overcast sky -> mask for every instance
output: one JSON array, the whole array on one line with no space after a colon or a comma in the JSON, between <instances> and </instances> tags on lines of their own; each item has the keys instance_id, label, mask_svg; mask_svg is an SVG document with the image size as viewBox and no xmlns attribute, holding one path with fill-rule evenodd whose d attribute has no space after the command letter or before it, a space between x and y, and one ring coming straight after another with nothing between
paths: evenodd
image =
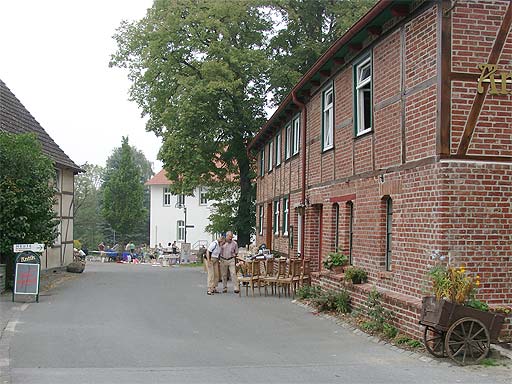
<instances>
[{"instance_id":1,"label":"overcast sky","mask_svg":"<svg viewBox=\"0 0 512 384\"><path fill-rule=\"evenodd\" d=\"M129 82L124 70L108 67L109 57L117 49L112 36L123 19L133 20L142 18L153 0L0 0L0 77L54 140L77 164L90 163L104 165L113 148L120 146L122 136L128 135L130 143L143 151L149 161L155 162L161 141L153 134L145 131L145 123L135 103L128 101ZM157 161L153 171L158 171L162 165Z\"/></svg>"}]
</instances>

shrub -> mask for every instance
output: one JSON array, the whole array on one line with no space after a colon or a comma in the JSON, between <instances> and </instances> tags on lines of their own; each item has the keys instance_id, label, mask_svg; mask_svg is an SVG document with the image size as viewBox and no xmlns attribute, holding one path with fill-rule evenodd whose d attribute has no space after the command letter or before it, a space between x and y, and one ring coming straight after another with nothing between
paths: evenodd
<instances>
[{"instance_id":1,"label":"shrub","mask_svg":"<svg viewBox=\"0 0 512 384\"><path fill-rule=\"evenodd\" d=\"M406 344L411 341L411 339L405 335L401 334L398 334L395 338L395 343L398 345Z\"/></svg>"},{"instance_id":2,"label":"shrub","mask_svg":"<svg viewBox=\"0 0 512 384\"><path fill-rule=\"evenodd\" d=\"M355 284L359 284L367 281L367 273L364 269L357 267L350 267L352 268L348 268L345 272L345 280L347 281L351 281Z\"/></svg>"},{"instance_id":3,"label":"shrub","mask_svg":"<svg viewBox=\"0 0 512 384\"><path fill-rule=\"evenodd\" d=\"M319 311L335 311L341 313L346 313L350 312L350 297L349 293L345 290L338 292L330 290L321 294L317 297L313 299L313 302Z\"/></svg>"},{"instance_id":4,"label":"shrub","mask_svg":"<svg viewBox=\"0 0 512 384\"><path fill-rule=\"evenodd\" d=\"M410 339L407 343L407 345L413 348L417 348L422 346L423 345L421 341L413 339Z\"/></svg>"},{"instance_id":5,"label":"shrub","mask_svg":"<svg viewBox=\"0 0 512 384\"><path fill-rule=\"evenodd\" d=\"M384 327L384 324L392 320L393 315L392 312L384 308L381 303L381 295L374 286L370 292L369 291L368 297L365 303L365 314L371 321L375 323L376 329L378 331L383 331Z\"/></svg>"},{"instance_id":6,"label":"shrub","mask_svg":"<svg viewBox=\"0 0 512 384\"><path fill-rule=\"evenodd\" d=\"M476 309L487 312L489 311L489 307L487 303L481 301L476 299L471 299L467 301L466 305L475 309Z\"/></svg>"},{"instance_id":7,"label":"shrub","mask_svg":"<svg viewBox=\"0 0 512 384\"><path fill-rule=\"evenodd\" d=\"M323 266L330 271L333 267L338 266L342 266L347 265L349 261L347 256L341 253L333 252L331 252L323 262Z\"/></svg>"},{"instance_id":8,"label":"shrub","mask_svg":"<svg viewBox=\"0 0 512 384\"><path fill-rule=\"evenodd\" d=\"M385 336L392 339L396 337L398 333L398 329L394 326L387 323L384 323L383 326L383 332Z\"/></svg>"},{"instance_id":9,"label":"shrub","mask_svg":"<svg viewBox=\"0 0 512 384\"><path fill-rule=\"evenodd\" d=\"M301 300L308 299L313 299L321 295L321 288L317 286L308 285L304 285L298 289L296 293L297 297Z\"/></svg>"}]
</instances>

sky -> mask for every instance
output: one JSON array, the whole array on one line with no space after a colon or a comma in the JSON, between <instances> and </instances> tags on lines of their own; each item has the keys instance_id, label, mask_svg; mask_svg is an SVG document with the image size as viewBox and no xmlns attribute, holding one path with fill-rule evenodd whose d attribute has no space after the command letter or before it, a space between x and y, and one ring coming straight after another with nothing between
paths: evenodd
<instances>
[{"instance_id":1,"label":"sky","mask_svg":"<svg viewBox=\"0 0 512 384\"><path fill-rule=\"evenodd\" d=\"M121 145L122 136L128 136L130 144L143 151L148 161L155 162L153 171L161 170L161 163L156 159L161 142L153 133L145 131L145 122L136 104L128 100L130 83L125 70L108 67L110 56L117 48L112 36L122 20L142 19L153 0L0 0L0 77L34 117L72 160L80 165L86 162L103 166L114 148Z\"/></svg>"}]
</instances>

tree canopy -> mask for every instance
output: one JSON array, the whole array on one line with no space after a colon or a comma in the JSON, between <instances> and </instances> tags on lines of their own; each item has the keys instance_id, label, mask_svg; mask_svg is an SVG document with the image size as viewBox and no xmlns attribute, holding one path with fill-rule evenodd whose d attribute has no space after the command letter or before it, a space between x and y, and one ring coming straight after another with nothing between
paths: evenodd
<instances>
[{"instance_id":1,"label":"tree canopy","mask_svg":"<svg viewBox=\"0 0 512 384\"><path fill-rule=\"evenodd\" d=\"M141 181L141 173L134 160L133 152L128 142L128 138L123 137L122 142L120 159L117 168L110 170L108 178L103 185L103 203L102 212L105 219L112 229L116 231L119 240L124 242L132 240L129 236L133 236L138 226L147 214L144 204L144 187Z\"/></svg>"},{"instance_id":2,"label":"tree canopy","mask_svg":"<svg viewBox=\"0 0 512 384\"><path fill-rule=\"evenodd\" d=\"M237 233L240 245L247 244L255 222L254 194L252 164L246 149L248 143L267 118L267 108L285 95L331 41L368 8L369 1L241 0L222 1L214 0L156 0L143 19L133 22L122 22L114 37L119 48L112 56L110 65L127 69L131 83L130 96L148 117L147 129L162 137L163 143L159 156L172 183L171 188L174 193L190 193L197 185L208 185L217 189L213 193L223 198L215 215L234 213L232 218L222 221ZM235 203L236 209L229 209L229 205Z\"/></svg>"},{"instance_id":3,"label":"tree canopy","mask_svg":"<svg viewBox=\"0 0 512 384\"><path fill-rule=\"evenodd\" d=\"M53 162L43 154L40 144L34 134L13 134L0 132L0 254L4 263L12 254L12 245L18 243L44 243L50 246L57 236L57 229L58 221L53 210L55 191L52 183L55 179L56 173Z\"/></svg>"}]
</instances>

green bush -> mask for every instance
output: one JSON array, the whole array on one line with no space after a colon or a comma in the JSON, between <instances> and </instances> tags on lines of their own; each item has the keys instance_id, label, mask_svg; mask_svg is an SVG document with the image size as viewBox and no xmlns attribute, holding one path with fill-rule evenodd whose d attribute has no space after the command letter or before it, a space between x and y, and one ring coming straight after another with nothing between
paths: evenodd
<instances>
[{"instance_id":1,"label":"green bush","mask_svg":"<svg viewBox=\"0 0 512 384\"><path fill-rule=\"evenodd\" d=\"M410 338L405 335L401 334L398 334L395 338L394 340L397 345L400 345L409 343L411 340Z\"/></svg>"},{"instance_id":2,"label":"green bush","mask_svg":"<svg viewBox=\"0 0 512 384\"><path fill-rule=\"evenodd\" d=\"M347 256L341 253L335 252L331 252L323 262L323 266L330 271L333 267L338 266L343 266L348 264L349 260Z\"/></svg>"},{"instance_id":3,"label":"green bush","mask_svg":"<svg viewBox=\"0 0 512 384\"><path fill-rule=\"evenodd\" d=\"M330 291L324 292L317 297L313 299L313 302L319 311L335 311L341 313L350 313L350 294L346 290L342 290L338 292L331 290Z\"/></svg>"},{"instance_id":4,"label":"green bush","mask_svg":"<svg viewBox=\"0 0 512 384\"><path fill-rule=\"evenodd\" d=\"M321 288L317 286L308 285L304 285L298 289L296 293L297 297L301 300L308 299L312 299L316 298L321 295Z\"/></svg>"},{"instance_id":5,"label":"green bush","mask_svg":"<svg viewBox=\"0 0 512 384\"><path fill-rule=\"evenodd\" d=\"M489 307L487 303L481 301L476 299L471 299L467 301L465 305L473 308L479 310L487 312L489 311Z\"/></svg>"},{"instance_id":6,"label":"green bush","mask_svg":"<svg viewBox=\"0 0 512 384\"><path fill-rule=\"evenodd\" d=\"M423 344L419 340L411 339L407 342L408 347L409 346L415 348L421 347Z\"/></svg>"},{"instance_id":7,"label":"green bush","mask_svg":"<svg viewBox=\"0 0 512 384\"><path fill-rule=\"evenodd\" d=\"M384 323L383 326L383 332L385 336L392 339L396 337L398 333L398 329L394 326L390 324L386 323Z\"/></svg>"},{"instance_id":8,"label":"green bush","mask_svg":"<svg viewBox=\"0 0 512 384\"><path fill-rule=\"evenodd\" d=\"M355 284L359 284L367 281L367 273L364 269L357 267L352 267L345 270L345 277L344 277L346 281L350 281Z\"/></svg>"},{"instance_id":9,"label":"green bush","mask_svg":"<svg viewBox=\"0 0 512 384\"><path fill-rule=\"evenodd\" d=\"M370 292L367 299L365 303L365 313L366 317L368 317L370 321L376 323L376 331L384 331L384 325L388 323L392 320L393 316L392 312L384 308L381 303L381 295L374 286Z\"/></svg>"}]
</instances>

